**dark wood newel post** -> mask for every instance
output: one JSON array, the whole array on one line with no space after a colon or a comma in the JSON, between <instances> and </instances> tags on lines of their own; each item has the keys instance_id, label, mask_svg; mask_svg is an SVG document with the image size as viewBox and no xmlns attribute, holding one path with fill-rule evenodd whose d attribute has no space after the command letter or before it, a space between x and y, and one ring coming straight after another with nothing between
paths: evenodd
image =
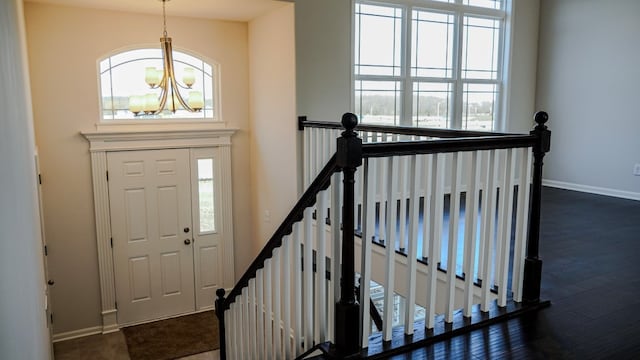
<instances>
[{"instance_id":1,"label":"dark wood newel post","mask_svg":"<svg viewBox=\"0 0 640 360\"><path fill-rule=\"evenodd\" d=\"M358 138L354 129L358 122L356 115L346 112L342 117L342 124L345 129L341 137L337 139L337 164L343 171L343 204L342 227L342 245L341 288L340 299L336 305L335 314L335 343L338 353L343 356L354 354L360 351L361 347L360 339L359 306L355 296L354 231L355 227L354 214L355 171L362 163L362 140Z\"/></svg>"},{"instance_id":2,"label":"dark wood newel post","mask_svg":"<svg viewBox=\"0 0 640 360\"><path fill-rule=\"evenodd\" d=\"M217 297L218 297L215 301L215 312L217 316L218 320L218 327L220 351L220 360L226 360L226 353L225 330L224 312L225 310L224 306L225 300L224 296L226 291L220 287L216 292Z\"/></svg>"},{"instance_id":3,"label":"dark wood newel post","mask_svg":"<svg viewBox=\"0 0 640 360\"><path fill-rule=\"evenodd\" d=\"M536 113L534 119L537 124L530 134L534 135L538 138L533 148L533 154L534 158L531 201L530 218L528 232L527 250L525 262L523 285L523 303L532 303L539 302L540 296L542 261L539 257L540 219L541 209L542 174L543 160L545 155L550 149L550 137L551 133L545 124L548 120L548 113L541 111Z\"/></svg>"}]
</instances>

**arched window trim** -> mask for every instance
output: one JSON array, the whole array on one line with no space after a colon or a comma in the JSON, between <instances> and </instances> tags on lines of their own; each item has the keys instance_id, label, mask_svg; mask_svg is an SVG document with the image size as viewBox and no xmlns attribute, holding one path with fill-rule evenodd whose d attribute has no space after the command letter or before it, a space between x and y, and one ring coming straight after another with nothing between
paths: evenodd
<instances>
[{"instance_id":1,"label":"arched window trim","mask_svg":"<svg viewBox=\"0 0 640 360\"><path fill-rule=\"evenodd\" d=\"M161 50L157 43L145 43L118 48L99 57L96 62L97 86L99 113L99 117L97 127L116 125L162 125L181 124L185 125L194 124L225 124L222 118L221 103L221 64L195 51L181 47L174 47L173 51L194 57L205 64L211 67L211 74L206 74L212 76L213 99L213 118L188 118L184 117L166 118L152 118L138 119L134 118L126 119L106 119L103 115L101 72L100 63L111 57L131 51L138 50ZM179 64L185 63L174 58L174 63ZM128 62L124 62L115 66L117 67Z\"/></svg>"}]
</instances>

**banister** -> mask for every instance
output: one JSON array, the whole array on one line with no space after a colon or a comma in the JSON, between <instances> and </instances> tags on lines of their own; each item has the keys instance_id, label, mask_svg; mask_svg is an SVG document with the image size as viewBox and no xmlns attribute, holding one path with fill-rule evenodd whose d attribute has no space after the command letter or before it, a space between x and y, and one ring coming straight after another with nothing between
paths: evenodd
<instances>
[{"instance_id":1,"label":"banister","mask_svg":"<svg viewBox=\"0 0 640 360\"><path fill-rule=\"evenodd\" d=\"M485 132L439 129L425 129L372 125L358 125L356 115L349 113L343 115L342 124L331 122L307 121L305 117L300 117L298 125L301 131L306 127L333 129L345 129L337 141L336 152L318 174L281 224L226 298L224 289L217 289L216 312L218 317L221 337L221 359L226 358L225 329L225 312L257 274L258 270L269 265L264 262L271 257L275 249L282 246L285 237L293 232L294 224L302 220L306 209L314 205L318 193L329 188L334 173L342 171L343 197L335 206L341 206L348 210L342 212L341 225L342 232L340 269L333 281L340 282L339 301L335 303L334 341L331 352L339 358L357 356L362 349L361 329L364 325L359 322L360 305L356 296L354 252L355 223L354 212L347 209L355 208L355 174L365 158L371 158L502 149L532 148L534 160L532 196L529 202L531 209L528 215L529 226L527 236L522 299L524 305L533 306L540 304L540 286L542 262L538 257L540 217L540 199L542 172L542 159L550 147L550 132L545 125L548 119L547 113L539 112L535 117L537 125L533 131L525 135ZM383 132L439 138L432 140L386 142L363 144L356 131ZM530 165L531 154L526 150L529 161ZM279 321L279 315L275 315L275 323ZM321 149L326 152L327 147Z\"/></svg>"},{"instance_id":2,"label":"banister","mask_svg":"<svg viewBox=\"0 0 640 360\"><path fill-rule=\"evenodd\" d=\"M271 257L273 250L281 246L283 237L291 233L293 224L301 219L304 209L314 204L316 200L315 197L317 193L329 187L332 174L338 170L336 155L334 154L327 163L309 187L294 206L288 215L265 246L230 292L222 305L225 310L235 301L235 297L241 294L242 288L248 285L249 280L256 276L257 270L264 267L264 262Z\"/></svg>"},{"instance_id":3,"label":"banister","mask_svg":"<svg viewBox=\"0 0 640 360\"><path fill-rule=\"evenodd\" d=\"M472 137L497 136L508 136L508 133L465 130L446 129L436 128L424 128L400 126L377 125L367 124L358 124L354 130L359 131L378 132L395 134L447 138ZM342 129L342 125L338 122L322 121L308 120L306 116L300 116L298 119L298 130L303 131L305 127L313 128L334 129Z\"/></svg>"},{"instance_id":4,"label":"banister","mask_svg":"<svg viewBox=\"0 0 640 360\"><path fill-rule=\"evenodd\" d=\"M484 150L529 147L536 145L536 135L505 135L503 136L496 136L474 137L450 139L419 141L391 142L381 143L368 143L362 145L363 157L368 158L422 154Z\"/></svg>"}]
</instances>

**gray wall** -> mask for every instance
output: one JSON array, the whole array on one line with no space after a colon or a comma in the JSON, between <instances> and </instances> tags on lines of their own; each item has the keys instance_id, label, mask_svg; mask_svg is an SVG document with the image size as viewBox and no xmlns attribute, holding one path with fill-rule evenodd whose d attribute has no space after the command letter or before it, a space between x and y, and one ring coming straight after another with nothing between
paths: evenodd
<instances>
[{"instance_id":1,"label":"gray wall","mask_svg":"<svg viewBox=\"0 0 640 360\"><path fill-rule=\"evenodd\" d=\"M550 113L549 127L552 131L552 149L545 162L545 178L561 186L594 192L640 199L640 176L632 176L633 163L640 163L640 117L637 106L640 95L640 47L638 41L640 34L640 0L541 0L538 88L536 106Z\"/></svg>"},{"instance_id":2,"label":"gray wall","mask_svg":"<svg viewBox=\"0 0 640 360\"><path fill-rule=\"evenodd\" d=\"M3 114L0 120L0 194L0 359L46 359L51 357L45 311L45 287L42 248L37 198L37 189L34 157L35 147L33 124L28 86L24 31L22 0L0 1L0 46L2 53L0 60L0 104Z\"/></svg>"},{"instance_id":3,"label":"gray wall","mask_svg":"<svg viewBox=\"0 0 640 360\"><path fill-rule=\"evenodd\" d=\"M351 13L351 0L295 0L296 72L297 114L306 116L311 120L339 121L343 113L351 110Z\"/></svg>"}]
</instances>

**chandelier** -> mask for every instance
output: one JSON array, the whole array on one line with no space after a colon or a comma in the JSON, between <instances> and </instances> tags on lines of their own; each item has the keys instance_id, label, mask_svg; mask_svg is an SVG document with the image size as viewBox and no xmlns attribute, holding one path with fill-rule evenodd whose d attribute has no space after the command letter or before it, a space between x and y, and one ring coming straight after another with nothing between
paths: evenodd
<instances>
[{"instance_id":1,"label":"chandelier","mask_svg":"<svg viewBox=\"0 0 640 360\"><path fill-rule=\"evenodd\" d=\"M160 89L160 94L150 93L143 95L134 95L129 97L129 109L135 116L144 115L157 115L161 113L166 109L174 113L178 109L182 108L190 112L196 112L201 111L204 105L203 92L191 90L195 80L195 72L193 68L189 67L185 68L182 81L184 85L178 82L175 75L172 49L171 38L167 36L166 23L166 14L165 5L168 0L158 0L162 1L163 9L163 35L160 39L163 64L163 69L158 69L154 67L146 67L145 72L145 82L149 85L150 89ZM186 102L180 92L180 87L188 92L188 97Z\"/></svg>"}]
</instances>

